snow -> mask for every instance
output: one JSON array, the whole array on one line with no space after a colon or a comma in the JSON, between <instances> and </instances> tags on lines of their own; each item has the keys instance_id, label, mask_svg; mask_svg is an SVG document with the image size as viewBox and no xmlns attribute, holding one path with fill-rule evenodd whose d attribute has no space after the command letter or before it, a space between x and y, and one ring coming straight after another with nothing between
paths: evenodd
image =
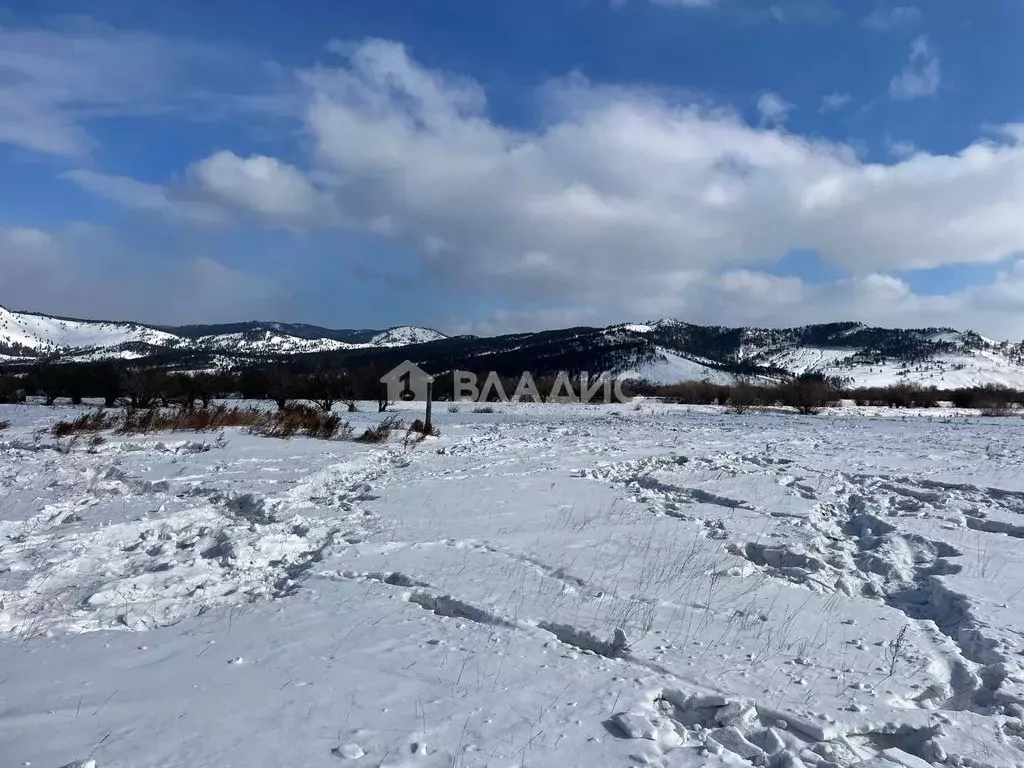
<instances>
[{"instance_id":1,"label":"snow","mask_svg":"<svg viewBox=\"0 0 1024 768\"><path fill-rule=\"evenodd\" d=\"M0 344L16 344L38 351L72 348L112 347L127 343L138 342L160 345L172 344L179 339L172 334L132 323L110 323L89 321L67 320L40 315L12 312L0 306Z\"/></svg>"},{"instance_id":2,"label":"snow","mask_svg":"<svg viewBox=\"0 0 1024 768\"><path fill-rule=\"evenodd\" d=\"M298 354L316 352L322 352L356 348L363 345L355 345L331 339L306 339L282 333L275 333L268 331L262 331L257 334L235 333L200 337L193 342L198 347L228 352Z\"/></svg>"},{"instance_id":3,"label":"snow","mask_svg":"<svg viewBox=\"0 0 1024 768\"><path fill-rule=\"evenodd\" d=\"M728 384L734 381L734 376L693 359L683 356L661 347L656 347L656 360L635 367L616 376L622 379L644 380L656 384L674 384L685 381L708 381L718 384Z\"/></svg>"},{"instance_id":4,"label":"snow","mask_svg":"<svg viewBox=\"0 0 1024 768\"><path fill-rule=\"evenodd\" d=\"M832 410L818 417L768 413L742 414L648 403L619 406L503 404L490 414L434 408L441 436L407 446L399 433L386 445L263 438L228 429L223 435L168 434L72 442L50 437L45 426L80 409L0 406L0 536L0 765L193 768L220 766L602 766L850 768L1009 767L1024 765L1024 483L1019 419L980 419L949 411ZM383 418L366 403L351 419L357 431ZM400 415L407 421L420 413L412 403Z\"/></svg>"},{"instance_id":5,"label":"snow","mask_svg":"<svg viewBox=\"0 0 1024 768\"><path fill-rule=\"evenodd\" d=\"M394 347L422 343L448 338L435 330L413 326L398 326L378 334L367 344L351 344L328 338L300 338L287 333L264 330L254 333L232 333L212 335L193 339L133 323L114 323L80 320L69 320L33 314L13 312L0 306L0 346L22 346L33 352L68 351L67 357L79 362L107 359L137 359L145 354L135 349L122 349L124 345L143 344L159 347L194 348L222 352L297 354L375 347ZM0 356L0 360L17 359L9 356Z\"/></svg>"},{"instance_id":6,"label":"snow","mask_svg":"<svg viewBox=\"0 0 1024 768\"><path fill-rule=\"evenodd\" d=\"M850 379L857 387L881 387L911 382L927 387L933 386L942 389L972 388L992 384L1024 390L1024 367L990 350L981 349L957 354L942 354L920 362L910 363L894 360L872 365L850 364L851 349L838 349L795 347L764 356L764 361L798 375L809 372L815 372Z\"/></svg>"},{"instance_id":7,"label":"snow","mask_svg":"<svg viewBox=\"0 0 1024 768\"><path fill-rule=\"evenodd\" d=\"M425 343L445 339L445 335L432 329L414 326L398 326L378 334L371 339L370 346L387 347L402 346Z\"/></svg>"}]
</instances>

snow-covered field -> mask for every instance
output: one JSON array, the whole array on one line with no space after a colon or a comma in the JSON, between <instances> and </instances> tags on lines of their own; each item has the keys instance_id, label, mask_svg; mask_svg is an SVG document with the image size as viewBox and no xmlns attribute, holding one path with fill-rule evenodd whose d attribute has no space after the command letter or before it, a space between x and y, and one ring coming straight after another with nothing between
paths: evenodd
<instances>
[{"instance_id":1,"label":"snow-covered field","mask_svg":"<svg viewBox=\"0 0 1024 768\"><path fill-rule=\"evenodd\" d=\"M434 410L442 435L416 446L268 439L230 430L222 435L169 434L67 444L42 433L42 427L77 410L0 406L0 537L0 766L50 768L94 760L97 768L443 767L764 766L774 767L1024 766L1024 453L1020 419L978 419L942 412L893 416L865 408L812 417L778 414L730 415L702 409L647 404L631 406L502 405L495 414ZM357 428L378 422L377 413L353 414Z\"/></svg>"}]
</instances>

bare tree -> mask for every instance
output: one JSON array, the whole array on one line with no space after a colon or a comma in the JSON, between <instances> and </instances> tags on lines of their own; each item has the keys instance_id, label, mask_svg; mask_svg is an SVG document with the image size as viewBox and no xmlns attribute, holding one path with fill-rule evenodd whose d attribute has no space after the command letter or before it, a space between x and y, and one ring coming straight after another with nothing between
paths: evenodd
<instances>
[{"instance_id":1,"label":"bare tree","mask_svg":"<svg viewBox=\"0 0 1024 768\"><path fill-rule=\"evenodd\" d=\"M762 390L747 376L737 376L729 390L728 405L729 410L737 414L745 413L755 406L760 405L763 398Z\"/></svg>"},{"instance_id":2,"label":"bare tree","mask_svg":"<svg viewBox=\"0 0 1024 768\"><path fill-rule=\"evenodd\" d=\"M308 394L310 401L324 412L330 412L339 400L348 404L346 397L349 388L345 372L333 365L325 364L314 371L307 382ZM349 411L355 410L350 405Z\"/></svg>"},{"instance_id":3,"label":"bare tree","mask_svg":"<svg viewBox=\"0 0 1024 768\"><path fill-rule=\"evenodd\" d=\"M121 402L131 408L146 409L154 407L162 394L166 392L168 375L165 370L156 368L138 368L134 369L125 369L122 373L122 388L123 394Z\"/></svg>"},{"instance_id":4,"label":"bare tree","mask_svg":"<svg viewBox=\"0 0 1024 768\"><path fill-rule=\"evenodd\" d=\"M268 396L274 401L279 410L285 410L289 400L296 396L298 386L298 382L295 376L282 366L276 366L266 370L266 387Z\"/></svg>"}]
</instances>

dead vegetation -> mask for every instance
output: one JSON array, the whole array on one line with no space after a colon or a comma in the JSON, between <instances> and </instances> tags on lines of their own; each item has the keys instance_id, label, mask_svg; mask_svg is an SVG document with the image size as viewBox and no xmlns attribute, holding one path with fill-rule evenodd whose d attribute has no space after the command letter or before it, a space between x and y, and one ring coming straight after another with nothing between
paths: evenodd
<instances>
[{"instance_id":1,"label":"dead vegetation","mask_svg":"<svg viewBox=\"0 0 1024 768\"><path fill-rule=\"evenodd\" d=\"M288 405L282 410L271 412L254 408L229 407L220 405L212 408L195 409L175 408L128 409L114 412L100 410L84 414L72 420L60 420L51 429L53 436L60 438L84 434L94 434L109 430L122 435L148 434L158 432L211 432L233 427L246 429L251 433L269 437L284 438L301 435L324 440L350 438L352 433L351 427L336 414L328 413L306 405Z\"/></svg>"},{"instance_id":2,"label":"dead vegetation","mask_svg":"<svg viewBox=\"0 0 1024 768\"><path fill-rule=\"evenodd\" d=\"M400 419L393 415L386 418L374 427L368 428L364 432L357 440L357 442L372 444L386 443L390 438L393 431L401 429L402 423Z\"/></svg>"},{"instance_id":3,"label":"dead vegetation","mask_svg":"<svg viewBox=\"0 0 1024 768\"><path fill-rule=\"evenodd\" d=\"M2 431L8 429L10 425L10 422L6 421L0 421L0 431Z\"/></svg>"},{"instance_id":4,"label":"dead vegetation","mask_svg":"<svg viewBox=\"0 0 1024 768\"><path fill-rule=\"evenodd\" d=\"M62 420L53 425L51 432L57 439L82 434L88 434L115 428L117 421L114 417L109 415L102 411L83 414L74 420Z\"/></svg>"}]
</instances>

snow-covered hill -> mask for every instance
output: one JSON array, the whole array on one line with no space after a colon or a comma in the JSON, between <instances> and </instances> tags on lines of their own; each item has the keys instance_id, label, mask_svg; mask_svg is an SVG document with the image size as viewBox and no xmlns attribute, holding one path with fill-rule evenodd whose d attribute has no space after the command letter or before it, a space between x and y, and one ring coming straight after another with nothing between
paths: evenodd
<instances>
[{"instance_id":1,"label":"snow-covered hill","mask_svg":"<svg viewBox=\"0 0 1024 768\"><path fill-rule=\"evenodd\" d=\"M352 365L377 364L392 366L407 358L435 372L455 367L518 376L524 371L547 376L564 370L603 373L665 385L695 379L727 384L738 375L774 377L815 372L848 380L851 386L881 386L904 382L949 389L994 384L1024 389L1024 343L997 342L970 331L936 328L908 330L875 328L856 323L839 323L784 329L708 327L671 319L598 328L573 328L486 338L470 336L448 337L427 327L399 326L384 330L336 330L301 324L261 322L159 328L133 323L72 320L0 309L0 361L30 361L41 357L78 362L109 358L136 359L160 355L160 362L203 368L215 367L215 360L244 365L282 356L319 353L352 360Z\"/></svg>"},{"instance_id":2,"label":"snow-covered hill","mask_svg":"<svg viewBox=\"0 0 1024 768\"><path fill-rule=\"evenodd\" d=\"M102 359L137 359L161 352L174 351L246 356L290 355L365 349L399 347L446 339L444 335L432 329L413 326L399 326L384 330L333 330L310 325L275 323L241 323L219 326L153 327L131 322L107 322L61 318L32 313L13 312L0 306L0 361L31 360L46 356L62 360L84 362Z\"/></svg>"},{"instance_id":3,"label":"snow-covered hill","mask_svg":"<svg viewBox=\"0 0 1024 768\"><path fill-rule=\"evenodd\" d=\"M413 326L399 326L375 335L371 340L370 344L374 346L387 347L405 346L432 342L445 339L446 336L432 329Z\"/></svg>"},{"instance_id":4,"label":"snow-covered hill","mask_svg":"<svg viewBox=\"0 0 1024 768\"><path fill-rule=\"evenodd\" d=\"M11 312L0 305L0 352L29 354L33 356L74 349L115 348L123 344L140 343L161 346L173 346L181 340L174 334L133 323L119 323L88 321L60 318L36 314Z\"/></svg>"}]
</instances>

